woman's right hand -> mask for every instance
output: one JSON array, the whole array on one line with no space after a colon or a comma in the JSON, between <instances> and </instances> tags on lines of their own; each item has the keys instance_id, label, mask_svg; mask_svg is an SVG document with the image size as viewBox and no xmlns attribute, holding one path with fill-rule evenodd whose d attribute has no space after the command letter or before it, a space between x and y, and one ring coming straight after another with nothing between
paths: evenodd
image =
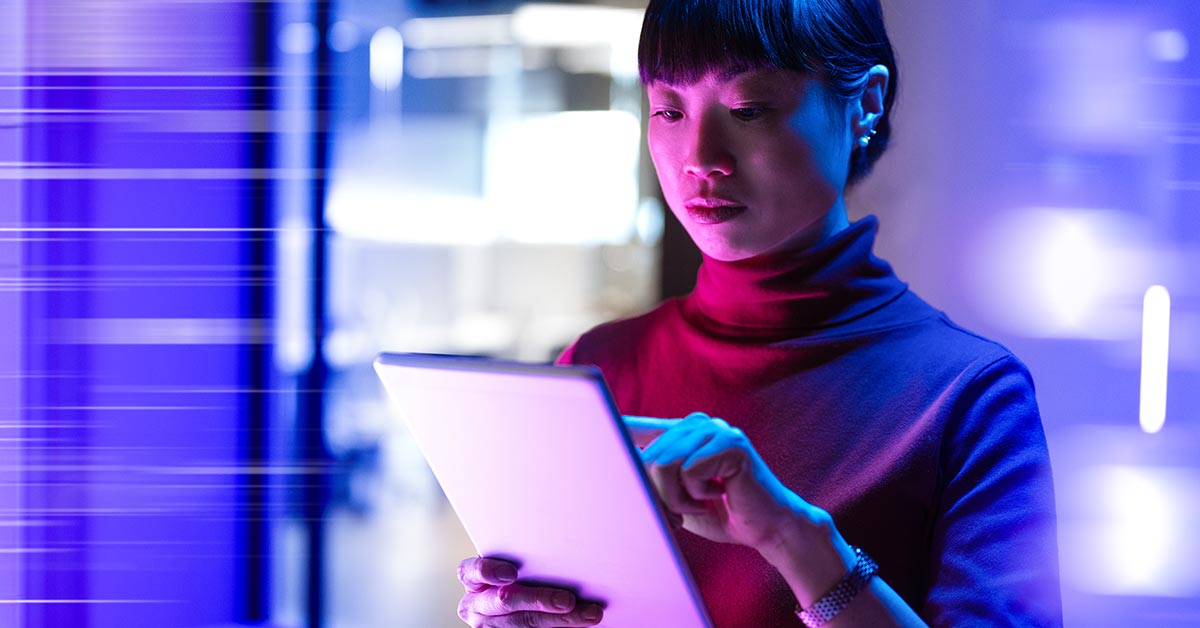
<instances>
[{"instance_id":1,"label":"woman's right hand","mask_svg":"<svg viewBox=\"0 0 1200 628\"><path fill-rule=\"evenodd\" d=\"M463 621L476 628L544 628L590 626L600 623L603 613L599 605L588 602L577 603L574 593L563 589L522 585L517 583L517 568L510 562L497 559L474 557L462 560L458 568L458 576L466 591L459 605L458 614Z\"/></svg>"}]
</instances>

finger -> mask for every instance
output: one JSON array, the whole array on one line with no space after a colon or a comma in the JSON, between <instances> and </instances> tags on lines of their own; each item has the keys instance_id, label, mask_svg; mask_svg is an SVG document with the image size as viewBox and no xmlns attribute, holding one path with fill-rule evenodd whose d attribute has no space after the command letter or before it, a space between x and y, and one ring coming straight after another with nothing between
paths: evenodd
<instances>
[{"instance_id":1,"label":"finger","mask_svg":"<svg viewBox=\"0 0 1200 628\"><path fill-rule=\"evenodd\" d=\"M647 472L655 486L665 508L670 512L680 514L702 514L707 512L706 508L688 495L680 477L680 463L669 465L650 465Z\"/></svg>"},{"instance_id":2,"label":"finger","mask_svg":"<svg viewBox=\"0 0 1200 628\"><path fill-rule=\"evenodd\" d=\"M641 456L644 463L650 465L661 465L682 464L693 453L715 436L716 432L705 424L690 424L685 421L669 431L663 434L641 452Z\"/></svg>"},{"instance_id":3,"label":"finger","mask_svg":"<svg viewBox=\"0 0 1200 628\"><path fill-rule=\"evenodd\" d=\"M493 587L476 594L472 603L472 609L480 614L490 616L503 615L521 611L538 611L556 614L564 614L574 609L576 605L575 595L567 590L549 587L539 587L516 584L510 584L498 587Z\"/></svg>"},{"instance_id":4,"label":"finger","mask_svg":"<svg viewBox=\"0 0 1200 628\"><path fill-rule=\"evenodd\" d=\"M501 586L515 582L518 576L517 568L514 564L508 561L493 558L469 557L460 562L458 568L458 578L468 592L479 592L490 587Z\"/></svg>"},{"instance_id":5,"label":"finger","mask_svg":"<svg viewBox=\"0 0 1200 628\"><path fill-rule=\"evenodd\" d=\"M738 475L744 459L744 454L740 449L726 447L718 450L714 448L715 453L705 454L698 451L697 455L705 456L690 466L686 463L681 465L680 480L687 494L695 500L706 500L719 499L726 491L726 480Z\"/></svg>"},{"instance_id":6,"label":"finger","mask_svg":"<svg viewBox=\"0 0 1200 628\"><path fill-rule=\"evenodd\" d=\"M475 613L467 613L463 619L472 626L483 628L553 628L596 625L603 619L603 610L598 604L584 604L581 608L566 614L554 614L535 611L524 611L498 616L488 616Z\"/></svg>"},{"instance_id":7,"label":"finger","mask_svg":"<svg viewBox=\"0 0 1200 628\"><path fill-rule=\"evenodd\" d=\"M681 419L668 419L627 415L623 419L625 427L637 447L642 448L646 447L667 430L681 422Z\"/></svg>"},{"instance_id":8,"label":"finger","mask_svg":"<svg viewBox=\"0 0 1200 628\"><path fill-rule=\"evenodd\" d=\"M695 450L681 465L681 479L689 493L702 499L718 488L723 492L728 482L745 476L750 458L749 452L740 433L732 434L726 433L718 436Z\"/></svg>"}]
</instances>

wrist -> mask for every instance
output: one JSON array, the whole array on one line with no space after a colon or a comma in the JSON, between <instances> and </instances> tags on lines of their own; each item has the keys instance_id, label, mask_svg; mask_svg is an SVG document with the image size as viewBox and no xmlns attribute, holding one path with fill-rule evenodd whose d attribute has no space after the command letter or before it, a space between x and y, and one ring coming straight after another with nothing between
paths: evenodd
<instances>
[{"instance_id":1,"label":"wrist","mask_svg":"<svg viewBox=\"0 0 1200 628\"><path fill-rule=\"evenodd\" d=\"M758 551L768 562L778 570L792 590L800 606L807 608L837 585L858 560L852 547L843 540L828 514L811 506L807 506L812 512L798 513L786 524L779 528L776 535Z\"/></svg>"},{"instance_id":2,"label":"wrist","mask_svg":"<svg viewBox=\"0 0 1200 628\"><path fill-rule=\"evenodd\" d=\"M878 570L877 564L860 548L853 548L856 555L856 562L853 568L841 579L837 585L813 604L806 608L798 606L795 613L807 628L821 628L841 613L867 586Z\"/></svg>"}]
</instances>

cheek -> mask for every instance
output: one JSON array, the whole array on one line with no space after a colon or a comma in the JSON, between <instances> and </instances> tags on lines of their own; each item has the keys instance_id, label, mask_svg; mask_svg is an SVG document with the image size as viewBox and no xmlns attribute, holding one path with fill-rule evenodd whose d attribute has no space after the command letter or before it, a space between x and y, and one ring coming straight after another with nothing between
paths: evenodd
<instances>
[{"instance_id":1,"label":"cheek","mask_svg":"<svg viewBox=\"0 0 1200 628\"><path fill-rule=\"evenodd\" d=\"M814 107L791 120L797 146L795 150L796 163L806 163L811 178L819 178L837 187L843 186L848 170L849 151L844 129L829 119L829 113L822 108Z\"/></svg>"},{"instance_id":2,"label":"cheek","mask_svg":"<svg viewBox=\"0 0 1200 628\"><path fill-rule=\"evenodd\" d=\"M676 161L661 138L656 138L655 133L649 133L648 138L648 147L651 160L664 193L669 195L673 186L675 173L678 169Z\"/></svg>"}]
</instances>

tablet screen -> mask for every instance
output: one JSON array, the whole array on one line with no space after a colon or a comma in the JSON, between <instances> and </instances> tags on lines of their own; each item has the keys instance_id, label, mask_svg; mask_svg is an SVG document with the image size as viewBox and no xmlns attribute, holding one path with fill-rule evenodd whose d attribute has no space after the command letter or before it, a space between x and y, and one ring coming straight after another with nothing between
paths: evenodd
<instances>
[{"instance_id":1,"label":"tablet screen","mask_svg":"<svg viewBox=\"0 0 1200 628\"><path fill-rule=\"evenodd\" d=\"M711 623L654 495L633 443L626 434L600 373L593 368L538 365L420 354L382 354L376 361L375 368L480 556L511 559L520 566L521 581L550 584L574 590L580 598L598 601L606 607L603 625L612 628L709 628Z\"/></svg>"}]
</instances>

